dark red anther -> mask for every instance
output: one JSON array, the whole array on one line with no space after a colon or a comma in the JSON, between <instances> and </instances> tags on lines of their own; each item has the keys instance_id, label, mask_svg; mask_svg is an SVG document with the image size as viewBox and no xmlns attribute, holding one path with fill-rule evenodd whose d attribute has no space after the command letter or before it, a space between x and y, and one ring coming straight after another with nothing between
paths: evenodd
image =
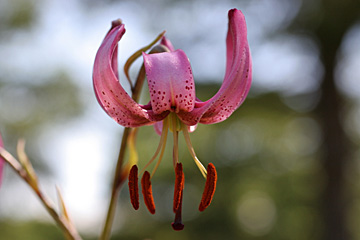
<instances>
[{"instance_id":1,"label":"dark red anther","mask_svg":"<svg viewBox=\"0 0 360 240\"><path fill-rule=\"evenodd\" d=\"M182 192L184 188L184 175L182 165L181 163L177 163L175 170L175 184L174 191L173 210L175 214L178 208L179 208L182 196Z\"/></svg>"},{"instance_id":2,"label":"dark red anther","mask_svg":"<svg viewBox=\"0 0 360 240\"><path fill-rule=\"evenodd\" d=\"M207 169L207 180L206 178L205 188L202 197L199 207L199 211L204 211L210 204L212 200L213 196L215 192L217 179L217 173L215 167L212 163L209 163Z\"/></svg>"},{"instance_id":3,"label":"dark red anther","mask_svg":"<svg viewBox=\"0 0 360 240\"><path fill-rule=\"evenodd\" d=\"M138 169L136 165L133 165L129 173L128 179L128 183L130 196L131 203L134 209L137 210L139 209L139 199L138 180Z\"/></svg>"},{"instance_id":4,"label":"dark red anther","mask_svg":"<svg viewBox=\"0 0 360 240\"><path fill-rule=\"evenodd\" d=\"M150 180L150 175L148 171L145 171L141 180L142 189L142 193L144 198L145 205L146 205L148 209L151 214L155 214L155 205L152 193L151 181Z\"/></svg>"}]
</instances>

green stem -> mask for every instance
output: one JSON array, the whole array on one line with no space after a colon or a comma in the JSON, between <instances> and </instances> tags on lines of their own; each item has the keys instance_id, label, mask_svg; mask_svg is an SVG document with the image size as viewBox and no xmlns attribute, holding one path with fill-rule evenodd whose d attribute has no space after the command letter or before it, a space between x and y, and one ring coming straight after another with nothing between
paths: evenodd
<instances>
[{"instance_id":1,"label":"green stem","mask_svg":"<svg viewBox=\"0 0 360 240\"><path fill-rule=\"evenodd\" d=\"M108 240L110 236L112 226L115 214L116 208L116 204L119 196L119 192L122 185L125 179L125 176L123 176L122 171L124 159L125 154L129 135L132 128L125 128L123 134L119 154L114 177L113 182L113 186L108 210L106 219L102 233L99 240ZM140 95L140 91L145 79L145 73L144 66L142 66L139 73L135 86L132 90L132 98L136 101L138 101Z\"/></svg>"},{"instance_id":2,"label":"green stem","mask_svg":"<svg viewBox=\"0 0 360 240\"><path fill-rule=\"evenodd\" d=\"M116 209L116 205L119 195L120 189L126 178L123 173L123 163L129 135L132 129L125 127L123 135L119 154L116 168L113 182L113 186L108 210L107 215L102 233L99 240L107 240L109 239L113 221L115 214ZM131 84L132 97L134 101L139 102L140 95L143 84L145 80L145 69L143 64L138 74L138 76L134 86ZM153 48L149 53L157 53L162 52L169 51L165 46L159 45ZM131 65L125 66L125 72L127 72ZM133 62L133 60L130 61Z\"/></svg>"},{"instance_id":3,"label":"green stem","mask_svg":"<svg viewBox=\"0 0 360 240\"><path fill-rule=\"evenodd\" d=\"M125 179L124 177L121 177L123 162L124 157L127 144L127 139L129 135L131 129L129 128L125 128L123 134L122 141L119 154L113 182L113 187L110 201L106 219L105 223L100 240L108 240L110 235L111 230L114 217L116 208L116 204L119 196L119 191L121 186Z\"/></svg>"}]
</instances>

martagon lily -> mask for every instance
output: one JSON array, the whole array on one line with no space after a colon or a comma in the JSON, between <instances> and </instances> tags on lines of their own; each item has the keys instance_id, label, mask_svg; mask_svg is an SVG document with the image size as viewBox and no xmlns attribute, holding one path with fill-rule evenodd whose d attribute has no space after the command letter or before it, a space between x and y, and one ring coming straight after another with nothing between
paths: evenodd
<instances>
[{"instance_id":1,"label":"martagon lily","mask_svg":"<svg viewBox=\"0 0 360 240\"><path fill-rule=\"evenodd\" d=\"M184 226L181 221L181 213L184 184L184 172L178 158L178 135L182 131L190 153L201 173L206 178L205 189L198 209L202 211L209 206L216 188L217 174L213 164L209 163L206 170L197 157L190 141L189 132L194 131L198 123L207 124L214 124L225 120L243 103L250 89L252 76L252 62L247 37L246 19L240 10L233 9L228 12L229 21L226 42L226 70L223 82L217 93L207 101L201 101L196 97L194 81L189 60L182 50L176 50L168 39L163 36L160 44L166 51L159 53L142 53L150 97L150 103L142 105L133 100L120 84L118 76L117 55L119 41L125 32L124 25L120 22L115 22L105 37L97 53L93 70L93 81L95 93L99 103L106 113L122 126L130 128L134 128L146 125L154 125L155 129L161 136L159 145L154 155L141 171L143 175L141 181L143 195L145 204L150 212L154 215L155 209L150 180L153 176L162 158L164 152L167 136L169 129L173 134L173 162L175 174L175 184L173 208L175 215L175 221L171 224L175 230L181 230ZM129 172L129 186L131 202L135 209L139 209L138 178L138 169L135 162ZM151 174L146 170L159 154L159 158Z\"/></svg>"}]
</instances>

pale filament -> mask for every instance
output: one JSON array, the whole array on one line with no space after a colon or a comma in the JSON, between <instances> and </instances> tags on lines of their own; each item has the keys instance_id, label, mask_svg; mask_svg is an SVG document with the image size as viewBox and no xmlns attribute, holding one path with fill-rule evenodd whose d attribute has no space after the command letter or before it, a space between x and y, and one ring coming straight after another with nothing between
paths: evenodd
<instances>
[{"instance_id":1,"label":"pale filament","mask_svg":"<svg viewBox=\"0 0 360 240\"><path fill-rule=\"evenodd\" d=\"M200 161L197 157L193 148L191 142L187 126L188 125L182 124L182 128L185 140L190 153L192 157L193 158L195 163L199 169L205 179L206 179L207 173L207 171Z\"/></svg>"},{"instance_id":2,"label":"pale filament","mask_svg":"<svg viewBox=\"0 0 360 240\"><path fill-rule=\"evenodd\" d=\"M140 175L143 174L146 169L156 158L161 150L160 156L158 161L151 175L151 177L152 177L161 161L164 151L166 145L168 129L169 127L168 119L166 117L163 121L163 126L160 141L156 151L153 156L141 171Z\"/></svg>"}]
</instances>

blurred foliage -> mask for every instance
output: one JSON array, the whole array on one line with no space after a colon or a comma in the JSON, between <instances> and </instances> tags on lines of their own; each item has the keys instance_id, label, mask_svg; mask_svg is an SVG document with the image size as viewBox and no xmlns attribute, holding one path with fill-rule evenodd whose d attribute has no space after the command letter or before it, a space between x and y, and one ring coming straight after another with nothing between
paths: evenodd
<instances>
[{"instance_id":1,"label":"blurred foliage","mask_svg":"<svg viewBox=\"0 0 360 240\"><path fill-rule=\"evenodd\" d=\"M6 239L17 240L25 240L23 239L30 240L64 240L63 235L61 231L55 226L51 224L43 223L34 221L26 222L20 222L8 220L9 221L0 221L0 233L1 239L8 240Z\"/></svg>"},{"instance_id":2,"label":"blurred foliage","mask_svg":"<svg viewBox=\"0 0 360 240\"><path fill-rule=\"evenodd\" d=\"M157 214L151 217L142 203L138 212L132 211L126 187L123 191L121 204L124 215L119 217L122 226L119 233L111 239L252 239L315 239L321 231L322 224L319 220L318 203L323 181L320 165L316 157L321 138L317 123L309 112L300 113L287 106L278 94L270 93L248 98L242 107L238 110L226 121L213 125L200 125L191 136L194 147L200 160L205 164L213 161L218 171L218 184L212 205L202 213L198 213L198 207L205 182L190 156L183 140L180 134L180 161L184 163L185 181L183 216L186 229L182 232L174 232L169 224L173 221L172 204L172 195L174 179L172 167L171 154L172 142L168 141L167 152L159 169L152 180L155 202L157 206ZM151 127L140 129L138 143L140 166L144 166L156 148L156 141L148 142L149 138L157 138ZM204 97L219 87L214 85L199 85L197 89L198 94Z\"/></svg>"},{"instance_id":3,"label":"blurred foliage","mask_svg":"<svg viewBox=\"0 0 360 240\"><path fill-rule=\"evenodd\" d=\"M42 156L38 142L41 132L45 128L53 125L60 124L77 116L81 116L84 108L79 96L77 87L66 70L60 69L54 69L49 73L41 75L36 72L28 73L22 73L21 69L15 67L15 69L6 69L0 76L0 129L2 133L6 138L6 147L11 152L15 152L16 143L19 138L24 138L31 141L27 145L27 151L32 160L35 167L41 172L45 172L49 171L44 160L45 156ZM0 44L4 43L10 39L13 33L30 30L37 19L37 13L41 1L24 0L0 2Z\"/></svg>"},{"instance_id":4,"label":"blurred foliage","mask_svg":"<svg viewBox=\"0 0 360 240\"><path fill-rule=\"evenodd\" d=\"M77 115L81 115L83 107L80 101L77 87L68 75L64 72L58 72L37 84L28 81L24 82L0 82L0 102L1 100L0 110L3 114L0 116L0 120L5 127L5 131L11 136L20 137L18 133L23 134L27 137L33 133L30 132L36 132L45 125L50 124L58 123Z\"/></svg>"},{"instance_id":5,"label":"blurred foliage","mask_svg":"<svg viewBox=\"0 0 360 240\"><path fill-rule=\"evenodd\" d=\"M30 82L17 82L13 81L9 82L2 82L0 76L0 111L2 114L0 115L1 129L3 135L6 136L7 148L9 151L14 152L19 138L31 140L27 145L27 152L31 158L36 169L48 171L44 159L47 156L42 156L38 143L38 139L42 129L60 124L77 116L80 116L83 110L83 104L80 100L77 87L66 73L62 72L58 72L38 84L34 84Z\"/></svg>"},{"instance_id":6,"label":"blurred foliage","mask_svg":"<svg viewBox=\"0 0 360 240\"><path fill-rule=\"evenodd\" d=\"M156 215L150 215L141 199L140 210L134 211L130 205L126 184L121 193L120 211L114 226L119 231L110 239L208 239L212 240L223 239L316 239L322 227L318 212L319 196L322 190L323 176L316 156L321 139L317 124L309 112L300 113L287 106L278 94L270 93L248 98L242 107L233 114L227 121L213 125L200 125L191 136L194 148L200 160L205 164L213 161L218 171L218 184L212 205L201 214L197 211L205 181L189 154L182 136L180 134L180 161L184 163L185 183L183 206L184 232L174 232L170 225L174 217L172 211L172 200L174 177L171 158L172 140L170 135L163 161L152 180L155 202L157 209ZM151 126L140 128L137 144L140 161L140 169L150 159L156 148L159 138ZM218 85L197 85L197 93L204 99L218 89ZM22 227L23 236L30 234L36 239L42 239L42 232L32 232L32 228ZM8 231L8 239L23 239ZM309 145L313 145L312 151L308 151Z\"/></svg>"},{"instance_id":7,"label":"blurred foliage","mask_svg":"<svg viewBox=\"0 0 360 240\"><path fill-rule=\"evenodd\" d=\"M10 1L5 1L4 4L0 4L4 6L0 8L0 31L9 30L13 31L20 29L25 29L31 27L33 23L36 18L36 11L38 2L34 0L14 0Z\"/></svg>"},{"instance_id":8,"label":"blurred foliage","mask_svg":"<svg viewBox=\"0 0 360 240\"><path fill-rule=\"evenodd\" d=\"M218 171L218 184L212 205L204 213L199 213L197 209L205 182L192 160L181 135L180 136L180 159L184 164L185 182L183 215L185 230L181 232L174 232L169 224L173 221L172 200L174 178L171 156L172 138L170 134L164 159L152 181L157 213L153 216L149 214L142 201L139 212L131 208L126 184L121 194L119 213L117 215L112 239L183 239L249 239L285 240L320 239L326 230L322 209L324 203L322 197L327 179L321 158L323 152L324 134L321 123L316 113L318 101L322 93L316 89L310 93L294 96L288 96L275 92L257 92L256 86L243 106L226 121L215 125L199 125L197 130L191 134L193 145L198 156L205 165L210 162L214 163ZM33 139L27 149L31 159L40 160L34 164L36 169L44 169L36 139L43 128L57 124L61 124L83 114L84 104L79 98L79 90L65 70L57 69L51 75L33 83L28 80L37 76L27 76L22 79L13 79L0 75L0 117L1 129L12 152L18 138ZM358 8L351 8L352 16L346 15L344 24L339 24L341 17L331 18L332 14L338 14L335 0L327 1L303 1L299 16L290 28L291 31L305 31L315 38L324 53L328 46L322 46L320 40L328 39L330 33L336 31L344 34L349 26L359 17L354 13ZM20 240L25 239L63 239L62 234L54 225L30 221L25 222L2 219L0 223L0 239ZM351 152L345 167L347 176L345 190L350 199L347 202L347 227L353 239L359 239L360 194L358 162L358 154ZM37 2L28 0L8 1L6 8L0 8L0 32L31 28L36 20ZM145 127L140 129L137 145L139 150L140 166L144 166L156 149L158 137L151 127ZM204 100L214 95L219 85L197 85L197 95ZM347 112L342 108L342 122L356 122L356 118L348 119L354 105L359 104L352 99L346 99ZM336 48L343 38L340 37L327 42ZM341 15L345 12L354 1L347 1L341 8ZM359 148L359 136L351 140L355 147ZM96 1L88 0L88 4L92 5ZM84 234L87 239L97 239ZM333 48L330 54L337 55ZM3 36L1 33L0 42L4 40ZM320 32L322 37L315 37ZM102 225L102 219L97 220Z\"/></svg>"}]
</instances>

